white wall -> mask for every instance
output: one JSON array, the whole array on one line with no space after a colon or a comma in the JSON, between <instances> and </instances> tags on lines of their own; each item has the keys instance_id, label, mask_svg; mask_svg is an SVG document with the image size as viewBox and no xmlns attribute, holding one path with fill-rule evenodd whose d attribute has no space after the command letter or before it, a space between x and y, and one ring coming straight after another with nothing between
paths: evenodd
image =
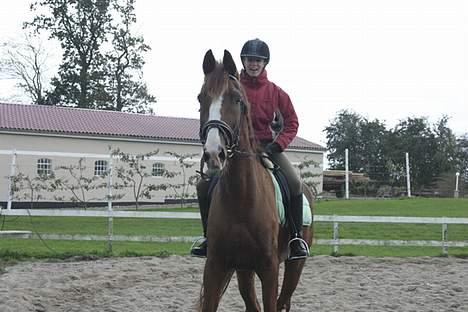
<instances>
[{"instance_id":1,"label":"white wall","mask_svg":"<svg viewBox=\"0 0 468 312\"><path fill-rule=\"evenodd\" d=\"M145 162L150 173L153 162L159 162L164 163L167 170L174 172L181 172L177 159L166 154L171 151L180 155L187 154L198 154L192 159L193 166L187 170L186 177L195 175L195 171L199 169L199 161L201 153L201 145L197 143L169 142L147 140L121 139L102 137L76 137L56 135L43 135L31 133L0 133L0 202L8 201L9 179L13 151L17 150L16 163L16 175L20 172L33 177L37 176L37 159L42 158L51 159L53 169L59 166L77 165L80 158L85 157L86 176L90 177L94 175L94 161L99 160L109 160L109 146L113 150L119 148L122 152L130 154L144 154L155 150L159 150L158 154ZM294 165L311 158L318 163L318 167L307 169L321 175L323 168L323 152L288 151L287 155ZM166 199L174 197L175 192L171 190L152 192L152 202L162 202ZM116 201L134 202L133 192L130 188L125 190L114 190L112 194L123 194L126 196ZM73 196L68 192L63 193L57 192L53 193L43 192L43 201L54 201L54 196L64 196L69 199ZM90 192L87 198L99 198L104 202L107 194L107 189L102 189ZM146 182L154 184L168 183L167 179L160 177L148 177ZM170 180L171 183L183 183L181 174ZM65 176L71 181L71 177L63 170L54 170L58 174ZM322 189L322 176L316 180L319 193ZM113 160L114 168L123 164L120 160ZM195 195L195 190L192 186L187 193ZM114 173L114 182L118 181ZM148 201L141 197L140 201Z\"/></svg>"}]
</instances>

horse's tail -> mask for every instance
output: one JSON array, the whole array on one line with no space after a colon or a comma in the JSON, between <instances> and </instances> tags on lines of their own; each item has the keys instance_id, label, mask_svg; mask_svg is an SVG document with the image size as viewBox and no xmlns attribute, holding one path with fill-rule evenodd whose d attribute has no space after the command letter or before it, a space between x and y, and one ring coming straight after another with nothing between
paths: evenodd
<instances>
[{"instance_id":1,"label":"horse's tail","mask_svg":"<svg viewBox=\"0 0 468 312\"><path fill-rule=\"evenodd\" d=\"M222 285L222 291L219 295L219 300L218 298L219 301L226 291L231 279L234 272L234 270L233 270L228 273L223 281ZM201 312L202 311L205 294L205 290L203 282L200 291L199 298L195 308L197 312Z\"/></svg>"}]
</instances>

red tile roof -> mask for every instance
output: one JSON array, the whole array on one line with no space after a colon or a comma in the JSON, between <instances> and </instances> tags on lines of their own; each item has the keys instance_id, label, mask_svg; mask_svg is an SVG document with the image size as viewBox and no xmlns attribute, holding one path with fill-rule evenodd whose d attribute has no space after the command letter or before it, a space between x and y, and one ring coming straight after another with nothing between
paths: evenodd
<instances>
[{"instance_id":1,"label":"red tile roof","mask_svg":"<svg viewBox=\"0 0 468 312\"><path fill-rule=\"evenodd\" d=\"M51 133L69 135L79 135L121 137L158 140L165 140L177 142L199 142L199 120L186 118L157 116L109 111L50 106L15 104L0 103L0 130L30 132ZM289 148L324 151L323 147L296 136Z\"/></svg>"}]
</instances>

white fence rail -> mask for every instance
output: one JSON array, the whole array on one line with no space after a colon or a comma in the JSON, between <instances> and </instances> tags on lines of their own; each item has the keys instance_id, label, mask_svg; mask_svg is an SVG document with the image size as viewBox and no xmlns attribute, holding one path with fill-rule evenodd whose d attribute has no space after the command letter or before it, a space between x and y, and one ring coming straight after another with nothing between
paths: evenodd
<instances>
[{"instance_id":1,"label":"white fence rail","mask_svg":"<svg viewBox=\"0 0 468 312\"><path fill-rule=\"evenodd\" d=\"M448 254L448 247L468 247L468 240L462 241L448 241L448 224L455 224L468 225L468 218L440 217L408 217L386 216L348 216L326 215L317 215L313 217L315 222L333 222L333 235L332 239L317 239L314 243L324 245L334 245L334 253L338 253L338 245L360 245L383 246L423 246L442 247L443 254ZM339 223L388 223L411 224L440 224L442 228L441 231L441 240L378 240L356 239L339 239ZM192 219L200 219L199 213L185 212L128 211L98 210L79 210L57 209L15 209L11 210L0 209L0 215L15 216L40 216L63 217L106 217L110 219L115 218L149 218ZM187 242L193 241L196 237L167 237L145 236L134 236L114 235L111 228L108 236L92 235L43 234L40 235L44 239L75 240L96 240L121 241L139 241L168 242L172 241ZM27 238L36 237L32 233L25 235L24 231L18 231L18 237ZM0 232L0 236L14 236L10 231Z\"/></svg>"}]
</instances>

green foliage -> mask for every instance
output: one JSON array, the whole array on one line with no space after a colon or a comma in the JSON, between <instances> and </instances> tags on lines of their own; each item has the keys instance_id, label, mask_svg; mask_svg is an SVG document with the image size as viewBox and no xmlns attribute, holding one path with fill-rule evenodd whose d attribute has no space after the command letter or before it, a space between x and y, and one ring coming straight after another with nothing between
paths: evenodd
<instances>
[{"instance_id":1,"label":"green foliage","mask_svg":"<svg viewBox=\"0 0 468 312\"><path fill-rule=\"evenodd\" d=\"M456 159L458 160L456 170L460 175L460 182L464 185L463 189L465 190L465 194L468 194L468 133L466 133L462 136L457 138L456 153Z\"/></svg>"},{"instance_id":2,"label":"green foliage","mask_svg":"<svg viewBox=\"0 0 468 312\"><path fill-rule=\"evenodd\" d=\"M349 170L356 172L368 174L370 178L379 181L388 178L388 173L384 156L385 139L387 132L385 125L378 120L370 121L363 117L353 112L343 110L338 113L338 115L325 130L327 139L328 158L331 169L339 169L344 170L345 166L345 150L349 149Z\"/></svg>"},{"instance_id":3,"label":"green foliage","mask_svg":"<svg viewBox=\"0 0 468 312\"><path fill-rule=\"evenodd\" d=\"M134 155L123 152L119 148L112 151L112 156L117 156L120 161L125 165L116 167L115 170L117 174L117 178L120 179L121 183L114 183L114 189L131 188L135 204L137 210L139 207L139 202L141 197L152 199L152 192L166 188L163 184L160 185L152 183L147 183L148 178L152 176L151 171L147 170L146 162L149 158L159 153L159 150L155 150L147 153Z\"/></svg>"},{"instance_id":4,"label":"green foliage","mask_svg":"<svg viewBox=\"0 0 468 312\"><path fill-rule=\"evenodd\" d=\"M401 121L392 130L386 130L385 125L378 120L370 121L360 115L345 110L339 112L337 117L325 130L327 138L328 157L331 169L344 169L345 148L349 149L349 171L364 173L371 179L372 187L362 186L366 191L371 190L378 193L381 186L387 186L391 188L403 187L406 183L406 171L405 154L409 152L411 185L414 193L432 191L431 187L437 179L447 173L458 170L466 175L468 170L467 155L468 146L466 138L457 139L451 130L447 125L448 117L444 116L432 126L425 117L410 117Z\"/></svg>"},{"instance_id":5,"label":"green foliage","mask_svg":"<svg viewBox=\"0 0 468 312\"><path fill-rule=\"evenodd\" d=\"M197 195L189 192L190 188L196 185L198 181L198 175L187 176L187 169L192 168L196 163L190 160L199 155L196 153L179 154L175 152L166 152L166 154L176 158L179 167L181 171L179 172L165 170L164 175L165 178L172 179L180 175L181 177L181 183L173 182L169 182L164 184L165 189L171 189L174 193L174 198L181 200L182 207L185 207L185 203L188 198L193 198Z\"/></svg>"},{"instance_id":6,"label":"green foliage","mask_svg":"<svg viewBox=\"0 0 468 312\"><path fill-rule=\"evenodd\" d=\"M54 195L54 199L58 201L65 201L69 200L75 203L76 202L80 203L84 209L86 209L89 201L98 200L102 200L102 197L89 197L91 191L106 188L108 184L103 179L108 175L97 176L93 174L90 178L86 173L87 168L84 164L84 158L80 158L76 164L72 165L65 165L56 167L55 170L56 174L50 179L52 191L58 190L67 192L71 196L67 197L60 195ZM64 177L58 173L65 171L69 178Z\"/></svg>"},{"instance_id":7,"label":"green foliage","mask_svg":"<svg viewBox=\"0 0 468 312\"><path fill-rule=\"evenodd\" d=\"M142 54L150 49L141 36L132 35L131 27L136 21L134 10L134 0L89 0L81 1L42 0L33 2L30 10L37 14L31 22L25 23L25 27L38 32L47 32L51 38L59 41L63 50L62 59L59 69L58 76L52 79L53 90L47 94L47 104L70 106L74 107L151 113L150 103L155 102L155 98L148 93L146 85L141 82L142 70L144 63Z\"/></svg>"},{"instance_id":8,"label":"green foliage","mask_svg":"<svg viewBox=\"0 0 468 312\"><path fill-rule=\"evenodd\" d=\"M296 167L299 171L299 175L301 179L306 185L310 187L315 197L318 193L317 186L321 183L316 179L322 176L322 174L320 173L312 173L311 169L320 167L319 163L313 160L306 157L298 164L293 166Z\"/></svg>"},{"instance_id":9,"label":"green foliage","mask_svg":"<svg viewBox=\"0 0 468 312\"><path fill-rule=\"evenodd\" d=\"M54 189L50 181L56 176L53 174L47 175L45 174L39 175L32 177L21 172L11 177L11 189L13 194L15 198L19 200L24 199L30 203L30 209L34 208L34 203L44 198L44 193L47 192L53 191Z\"/></svg>"}]
</instances>

